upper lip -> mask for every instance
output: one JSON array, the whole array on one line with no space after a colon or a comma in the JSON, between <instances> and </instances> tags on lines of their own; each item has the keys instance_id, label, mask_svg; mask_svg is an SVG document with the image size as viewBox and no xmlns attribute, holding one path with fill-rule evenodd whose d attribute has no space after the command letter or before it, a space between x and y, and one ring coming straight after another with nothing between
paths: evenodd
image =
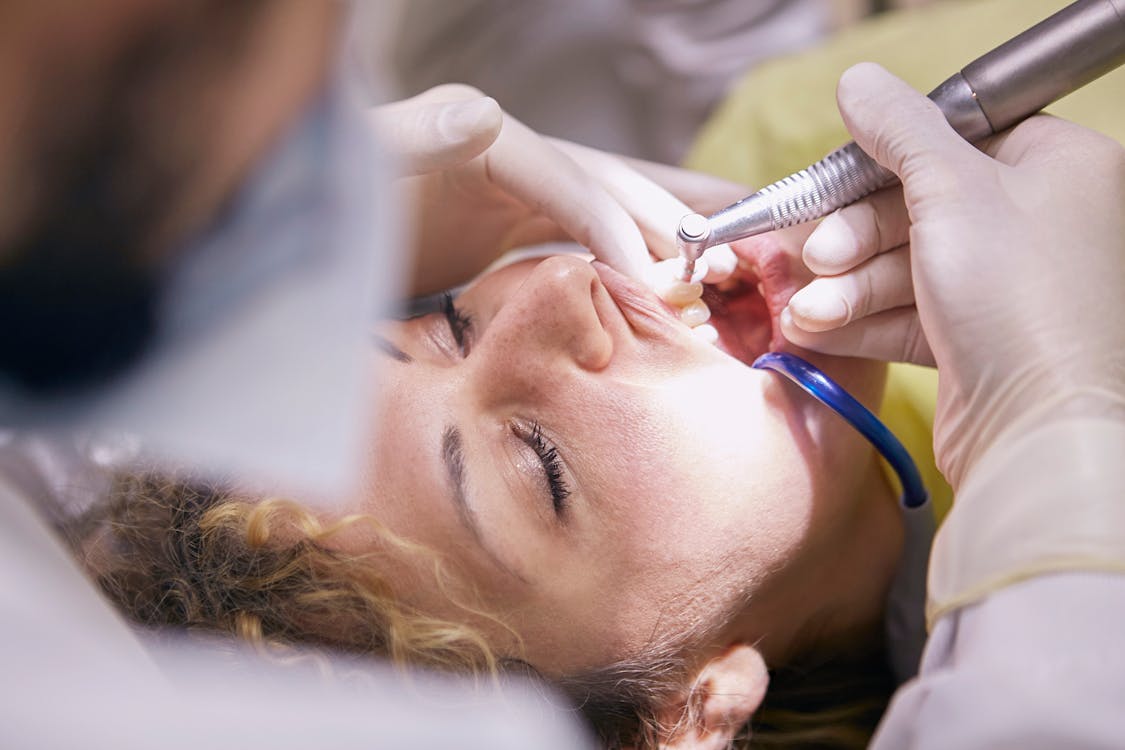
<instances>
[{"instance_id":1,"label":"upper lip","mask_svg":"<svg viewBox=\"0 0 1125 750\"><path fill-rule=\"evenodd\" d=\"M629 325L637 333L646 333L651 335L666 336L671 334L675 331L682 332L687 330L686 325L682 323L676 310L662 300L644 284L629 277L598 261L594 261L592 265L606 290Z\"/></svg>"},{"instance_id":2,"label":"upper lip","mask_svg":"<svg viewBox=\"0 0 1125 750\"><path fill-rule=\"evenodd\" d=\"M786 343L781 335L777 321L790 292L788 260L780 250L765 243L753 247L753 257L747 257L736 272L734 288L724 292L710 286L706 289L704 299L712 309L712 322L720 332L719 349L748 366L759 356L767 351L783 347ZM634 333L662 339L683 338L690 330L680 319L678 310L666 303L644 284L626 276L596 260L593 265L609 295Z\"/></svg>"}]
</instances>

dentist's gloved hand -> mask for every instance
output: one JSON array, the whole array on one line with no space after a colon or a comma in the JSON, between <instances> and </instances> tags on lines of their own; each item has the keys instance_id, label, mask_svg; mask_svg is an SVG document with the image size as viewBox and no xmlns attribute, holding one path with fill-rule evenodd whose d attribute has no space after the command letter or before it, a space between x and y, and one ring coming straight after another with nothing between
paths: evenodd
<instances>
[{"instance_id":1,"label":"dentist's gloved hand","mask_svg":"<svg viewBox=\"0 0 1125 750\"><path fill-rule=\"evenodd\" d=\"M903 187L884 191L825 219L804 245L804 262L821 277L793 296L782 322L784 335L802 346L829 352L938 365L940 376L935 446L940 468L956 489L971 466L1002 433L1029 429L1061 415L1102 415L1125 406L1125 150L1111 139L1046 115L1033 118L987 143L984 154L956 135L933 103L876 65L863 64L843 74L837 96L847 126L861 147L902 179Z\"/></svg>"},{"instance_id":2,"label":"dentist's gloved hand","mask_svg":"<svg viewBox=\"0 0 1125 750\"><path fill-rule=\"evenodd\" d=\"M699 194L701 176L669 168L658 172L659 184L619 157L566 142L543 138L501 110L495 101L468 86L452 84L436 87L414 98L373 109L372 118L385 147L399 158L405 178L401 181L415 212L415 265L412 291L419 295L467 282L506 249L558 239L571 239L589 248L600 260L657 288L667 300L686 306L699 297L701 286L670 283L674 270L653 264L652 254L658 259L675 256L675 228L681 216L694 210L673 195L681 183L686 193ZM713 248L701 266L709 281L718 281L731 273L737 263L728 246ZM714 179L715 206L742 190Z\"/></svg>"}]
</instances>

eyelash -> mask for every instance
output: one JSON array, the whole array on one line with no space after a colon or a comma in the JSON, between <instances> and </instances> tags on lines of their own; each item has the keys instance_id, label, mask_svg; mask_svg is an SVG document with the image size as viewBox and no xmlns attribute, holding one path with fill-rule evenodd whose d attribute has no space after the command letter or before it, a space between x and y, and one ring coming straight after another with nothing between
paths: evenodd
<instances>
[{"instance_id":1,"label":"eyelash","mask_svg":"<svg viewBox=\"0 0 1125 750\"><path fill-rule=\"evenodd\" d=\"M454 340L462 356L467 356L471 347L471 335L473 322L472 317L455 306L451 294L445 293L442 297L441 310L447 321Z\"/></svg>"},{"instance_id":2,"label":"eyelash","mask_svg":"<svg viewBox=\"0 0 1125 750\"><path fill-rule=\"evenodd\" d=\"M538 422L533 422L529 433L524 429L519 430L520 436L536 453L543 467L548 484L555 513L560 516L565 512L571 491L564 480L562 462L557 449L542 433L541 427ZM445 293L442 297L441 310L448 323L452 336L462 355L467 356L471 347L472 317L455 306L451 294Z\"/></svg>"},{"instance_id":3,"label":"eyelash","mask_svg":"<svg viewBox=\"0 0 1125 750\"><path fill-rule=\"evenodd\" d=\"M562 462L557 449L542 433L541 427L538 422L532 422L530 433L521 436L524 440L536 453L543 467L548 483L554 508L557 515L563 515L566 509L571 491L563 478L563 471Z\"/></svg>"}]
</instances>

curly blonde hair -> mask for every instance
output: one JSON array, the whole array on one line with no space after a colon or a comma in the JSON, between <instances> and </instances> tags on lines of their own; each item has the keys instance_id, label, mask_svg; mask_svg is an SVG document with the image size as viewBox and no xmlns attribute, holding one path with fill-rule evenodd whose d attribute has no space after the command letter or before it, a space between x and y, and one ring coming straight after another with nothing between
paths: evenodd
<instances>
[{"instance_id":1,"label":"curly blonde hair","mask_svg":"<svg viewBox=\"0 0 1125 750\"><path fill-rule=\"evenodd\" d=\"M437 554L396 535L369 515L348 516L328 524L299 504L284 499L248 497L222 485L149 473L118 475L108 499L63 527L65 537L105 593L131 618L142 625L227 633L274 652L301 645L383 657L398 665L418 665L488 680L510 670L535 675L534 669L519 657L499 657L481 632L468 624L435 618L407 604L381 570L392 555L416 555L430 561L435 583L468 613L506 627L460 595ZM745 748L815 747L858 748L866 745L893 688L880 653L865 646L850 649L844 658L812 656L797 665L774 671L766 701L735 746ZM661 736L674 729L657 720L658 708L683 691L686 675L683 653L691 645L682 639L653 643L642 657L624 660L590 672L554 680L554 685L569 696L608 748L656 747ZM362 525L374 531L381 544L362 554L345 552L331 542L342 532ZM693 721L693 699L681 721Z\"/></svg>"}]
</instances>

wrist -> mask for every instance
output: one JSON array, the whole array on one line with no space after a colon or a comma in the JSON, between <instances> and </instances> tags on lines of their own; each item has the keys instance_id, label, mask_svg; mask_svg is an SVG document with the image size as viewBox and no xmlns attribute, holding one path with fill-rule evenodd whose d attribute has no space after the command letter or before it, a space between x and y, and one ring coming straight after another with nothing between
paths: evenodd
<instances>
[{"instance_id":1,"label":"wrist","mask_svg":"<svg viewBox=\"0 0 1125 750\"><path fill-rule=\"evenodd\" d=\"M1086 418L1108 418L1125 422L1125 392L1092 385L1080 387L1071 385L1032 398L1016 384L1003 388L1004 396L992 399L987 404L968 402L955 409L946 408L935 419L935 452L938 468L958 495L968 476L988 454L999 450L1023 436L1062 421ZM956 412L960 418L950 418L949 412Z\"/></svg>"},{"instance_id":2,"label":"wrist","mask_svg":"<svg viewBox=\"0 0 1125 750\"><path fill-rule=\"evenodd\" d=\"M1045 421L1023 421L1018 434L1010 429L974 463L961 484L953 508L935 541L929 572L927 616L931 623L943 614L980 600L989 593L1030 577L1065 570L1110 570L1125 573L1125 428L1124 403L1115 400L1114 414L1091 414L1098 401L1082 397L1065 405L1075 413Z\"/></svg>"}]
</instances>

